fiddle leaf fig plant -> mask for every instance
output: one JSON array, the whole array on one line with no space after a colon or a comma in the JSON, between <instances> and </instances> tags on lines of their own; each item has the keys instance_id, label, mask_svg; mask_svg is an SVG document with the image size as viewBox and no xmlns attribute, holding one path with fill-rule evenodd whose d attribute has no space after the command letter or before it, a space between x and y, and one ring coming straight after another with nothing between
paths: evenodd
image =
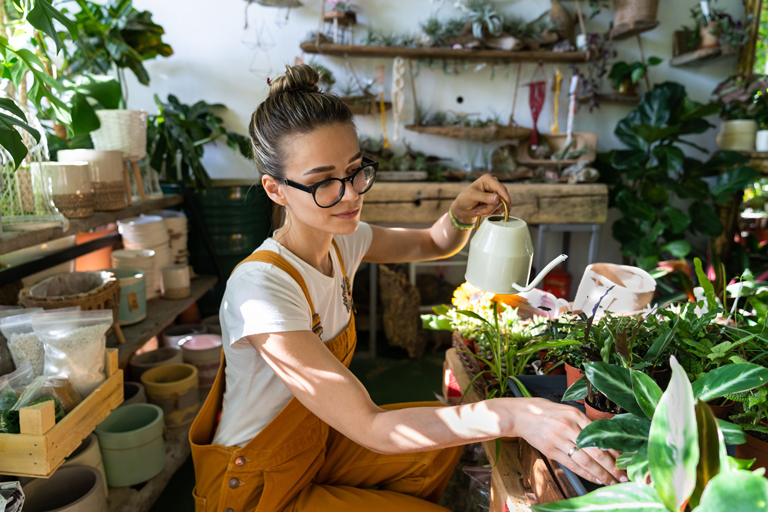
<instances>
[{"instance_id":1,"label":"fiddle leaf fig plant","mask_svg":"<svg viewBox=\"0 0 768 512\"><path fill-rule=\"evenodd\" d=\"M621 245L622 253L644 269L653 269L660 260L685 258L692 250L686 236L698 234L713 237L720 235L723 227L713 206L731 201L734 194L739 192L758 176L755 170L747 166L749 158L736 152L723 151L705 160L688 157L682 150L685 145L706 154L707 150L686 139L690 135L705 133L714 127L706 118L718 112L716 103L702 104L690 99L682 85L666 81L644 94L638 107L618 123L614 133L626 148L601 155L596 165L601 173L601 180L609 185L611 206L617 207L622 217L613 224L613 236ZM689 204L686 209L679 208L679 199ZM710 188L706 178L712 178L716 183Z\"/></svg>"},{"instance_id":2,"label":"fiddle leaf fig plant","mask_svg":"<svg viewBox=\"0 0 768 512\"><path fill-rule=\"evenodd\" d=\"M588 431L592 426L612 424L623 428L608 431L604 437L611 440L621 440L626 449L617 462L620 467L627 470L630 482L602 488L580 497L531 507L536 512L551 512L613 510L647 510L709 512L728 510L738 503L738 511L764 511L768 493L768 480L763 477L762 470L753 472L746 470L752 463L728 457L725 447L727 440L724 430L704 401L697 398L684 370L672 355L670 362L672 377L667 390L660 396L651 421L629 415L618 416L611 420L598 420L590 424L580 435L578 447L597 446L601 438ZM589 436L595 443L584 443ZM610 442L603 445L610 447L618 443Z\"/></svg>"}]
</instances>

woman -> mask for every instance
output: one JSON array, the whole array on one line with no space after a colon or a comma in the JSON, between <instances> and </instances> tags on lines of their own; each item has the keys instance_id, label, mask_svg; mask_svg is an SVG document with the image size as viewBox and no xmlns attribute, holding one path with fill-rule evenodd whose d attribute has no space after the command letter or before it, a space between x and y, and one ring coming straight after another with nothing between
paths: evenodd
<instances>
[{"instance_id":1,"label":"woman","mask_svg":"<svg viewBox=\"0 0 768 512\"><path fill-rule=\"evenodd\" d=\"M215 385L190 432L196 475L196 511L393 510L443 511L437 504L465 444L508 436L521 436L537 448L589 480L611 484L627 478L616 469L613 456L598 450L574 450L578 433L589 421L578 410L539 399L503 398L447 408L438 403L413 403L379 407L373 403L364 387L347 368L356 345L350 283L360 262L389 263L440 259L456 254L466 243L475 217L492 213L509 194L499 182L487 176L467 187L430 229L387 229L359 222L364 194L375 182L376 163L362 156L350 111L336 96L318 92L318 75L309 65L287 67L285 75L272 82L269 96L254 112L250 125L253 150L266 193L276 203L285 207L286 218L281 228L234 271L228 282L220 311L225 357Z\"/></svg>"}]
</instances>

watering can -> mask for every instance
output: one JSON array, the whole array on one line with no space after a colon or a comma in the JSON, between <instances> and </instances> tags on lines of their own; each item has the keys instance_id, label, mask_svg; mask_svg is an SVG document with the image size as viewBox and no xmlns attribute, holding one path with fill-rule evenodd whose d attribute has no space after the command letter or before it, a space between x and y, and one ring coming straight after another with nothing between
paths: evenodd
<instances>
[{"instance_id":1,"label":"watering can","mask_svg":"<svg viewBox=\"0 0 768 512\"><path fill-rule=\"evenodd\" d=\"M481 223L471 241L465 278L470 284L484 291L504 295L524 293L533 290L549 272L563 261L567 259L567 255L560 255L547 265L529 285L528 281L534 253L531 237L525 221L509 216L509 205L505 200L500 198L504 206L504 215L491 216Z\"/></svg>"}]
</instances>

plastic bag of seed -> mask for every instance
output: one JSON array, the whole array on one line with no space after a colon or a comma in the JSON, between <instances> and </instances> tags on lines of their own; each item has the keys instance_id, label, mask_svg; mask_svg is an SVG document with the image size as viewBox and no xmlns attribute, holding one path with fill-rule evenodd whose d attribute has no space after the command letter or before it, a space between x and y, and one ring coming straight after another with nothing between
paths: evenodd
<instances>
[{"instance_id":1,"label":"plastic bag of seed","mask_svg":"<svg viewBox=\"0 0 768 512\"><path fill-rule=\"evenodd\" d=\"M6 374L12 372L15 368L11 355L8 349L6 337L5 338L0 331L0 375ZM5 306L0 308L0 319L20 315L27 314L28 312L41 311L43 310L40 308L33 308L27 309L20 307L11 307Z\"/></svg>"},{"instance_id":2,"label":"plastic bag of seed","mask_svg":"<svg viewBox=\"0 0 768 512\"><path fill-rule=\"evenodd\" d=\"M81 397L85 398L105 380L104 365L106 339L105 334L113 322L113 314L111 310L94 310L90 311L60 312L33 316L32 321L33 330L44 344L45 358L44 376L65 376Z\"/></svg>"},{"instance_id":3,"label":"plastic bag of seed","mask_svg":"<svg viewBox=\"0 0 768 512\"><path fill-rule=\"evenodd\" d=\"M42 376L44 368L44 353L43 346L32 329L31 318L34 314L42 312L43 308L31 308L26 310L20 310L22 314L0 318L0 332L7 341L8 348L15 367L19 368L27 361L31 363L35 376Z\"/></svg>"}]
</instances>

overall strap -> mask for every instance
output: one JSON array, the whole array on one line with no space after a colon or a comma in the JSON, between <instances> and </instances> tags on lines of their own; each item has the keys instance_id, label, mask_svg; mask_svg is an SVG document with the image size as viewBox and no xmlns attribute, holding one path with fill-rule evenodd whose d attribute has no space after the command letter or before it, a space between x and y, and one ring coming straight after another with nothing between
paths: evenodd
<instances>
[{"instance_id":1,"label":"overall strap","mask_svg":"<svg viewBox=\"0 0 768 512\"><path fill-rule=\"evenodd\" d=\"M321 324L321 320L315 309L306 284L301 274L289 263L280 255L272 251L266 250L262 250L254 253L238 264L236 268L244 263L253 262L261 262L273 265L287 273L300 287L304 294L311 310L312 318L312 330L316 335L320 336L323 331Z\"/></svg>"},{"instance_id":2,"label":"overall strap","mask_svg":"<svg viewBox=\"0 0 768 512\"><path fill-rule=\"evenodd\" d=\"M336 252L342 274L342 278L346 279L347 277L343 260L339 249L335 241L336 240L332 240L332 244Z\"/></svg>"}]
</instances>

